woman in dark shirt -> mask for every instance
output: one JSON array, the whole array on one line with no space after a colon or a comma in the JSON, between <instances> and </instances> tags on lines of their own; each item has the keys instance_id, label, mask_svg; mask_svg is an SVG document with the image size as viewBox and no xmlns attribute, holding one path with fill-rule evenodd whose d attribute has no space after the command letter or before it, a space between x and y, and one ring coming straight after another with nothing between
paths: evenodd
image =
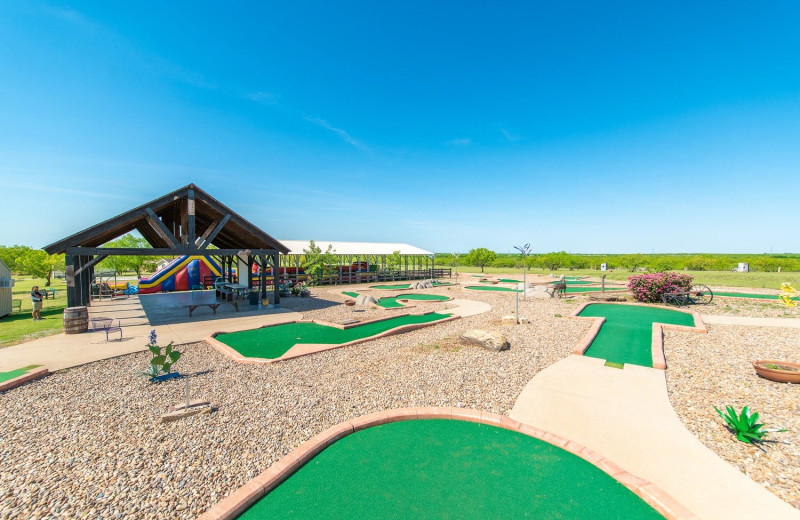
<instances>
[{"instance_id":1,"label":"woman in dark shirt","mask_svg":"<svg viewBox=\"0 0 800 520\"><path fill-rule=\"evenodd\" d=\"M33 286L31 291L32 309L32 315L34 320L38 321L42 319L40 315L41 310L43 305L42 300L43 297L39 290L38 286Z\"/></svg>"}]
</instances>

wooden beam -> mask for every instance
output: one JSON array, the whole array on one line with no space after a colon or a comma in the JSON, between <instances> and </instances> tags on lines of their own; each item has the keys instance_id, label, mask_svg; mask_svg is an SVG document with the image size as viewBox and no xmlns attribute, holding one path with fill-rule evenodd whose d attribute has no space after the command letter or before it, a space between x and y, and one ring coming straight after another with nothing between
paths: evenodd
<instances>
[{"instance_id":1,"label":"wooden beam","mask_svg":"<svg viewBox=\"0 0 800 520\"><path fill-rule=\"evenodd\" d=\"M187 208L187 239L186 246L192 247L195 243L195 232L196 234L195 225L195 199L194 190L190 188L188 191Z\"/></svg>"},{"instance_id":2,"label":"wooden beam","mask_svg":"<svg viewBox=\"0 0 800 520\"><path fill-rule=\"evenodd\" d=\"M213 231L219 223L219 219L214 219L207 228L202 235L195 240L195 247L198 247L206 241L208 237Z\"/></svg>"},{"instance_id":3,"label":"wooden beam","mask_svg":"<svg viewBox=\"0 0 800 520\"><path fill-rule=\"evenodd\" d=\"M76 275L80 274L83 271L91 268L107 257L109 255L98 255L83 265L76 271L73 273Z\"/></svg>"},{"instance_id":4,"label":"wooden beam","mask_svg":"<svg viewBox=\"0 0 800 520\"><path fill-rule=\"evenodd\" d=\"M84 247L71 247L66 250L68 255L92 256L99 255L154 256L179 256L187 253L186 249L182 247L172 248L106 248ZM211 255L216 255L235 256L240 254L265 255L276 255L280 253L276 250L272 249L205 249L200 254L204 256Z\"/></svg>"},{"instance_id":5,"label":"wooden beam","mask_svg":"<svg viewBox=\"0 0 800 520\"><path fill-rule=\"evenodd\" d=\"M166 226L150 207L147 207L146 210L148 217L147 219L153 228L164 240L175 248L180 248L181 252L185 250Z\"/></svg>"},{"instance_id":6,"label":"wooden beam","mask_svg":"<svg viewBox=\"0 0 800 520\"><path fill-rule=\"evenodd\" d=\"M225 215L225 216L217 225L208 237L206 238L201 246L199 246L199 249L207 249L208 245L210 245L222 229L228 222L232 218L230 213Z\"/></svg>"}]
</instances>

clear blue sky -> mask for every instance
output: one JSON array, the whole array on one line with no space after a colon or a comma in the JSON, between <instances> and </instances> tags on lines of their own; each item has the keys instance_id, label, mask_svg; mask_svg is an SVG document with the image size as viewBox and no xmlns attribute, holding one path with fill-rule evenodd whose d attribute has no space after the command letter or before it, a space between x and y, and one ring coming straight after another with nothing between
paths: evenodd
<instances>
[{"instance_id":1,"label":"clear blue sky","mask_svg":"<svg viewBox=\"0 0 800 520\"><path fill-rule=\"evenodd\" d=\"M22 243L40 247L193 181L277 238L407 242L436 251L461 251L480 246L507 253L516 244L530 242L534 251L611 252L797 252L800 185L800 2L777 2L287 2L37 2L24 0L0 3L0 206L3 210L0 244Z\"/></svg>"}]
</instances>

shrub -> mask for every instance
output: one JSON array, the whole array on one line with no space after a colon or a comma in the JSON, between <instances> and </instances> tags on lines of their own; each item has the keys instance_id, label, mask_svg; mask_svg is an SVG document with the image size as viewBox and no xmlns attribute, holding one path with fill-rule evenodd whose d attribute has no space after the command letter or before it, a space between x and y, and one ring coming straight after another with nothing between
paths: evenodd
<instances>
[{"instance_id":1,"label":"shrub","mask_svg":"<svg viewBox=\"0 0 800 520\"><path fill-rule=\"evenodd\" d=\"M676 291L688 291L692 284L693 277L690 275L668 272L660 272L651 274L635 275L628 278L628 287L637 301L653 303L662 303L662 294Z\"/></svg>"}]
</instances>

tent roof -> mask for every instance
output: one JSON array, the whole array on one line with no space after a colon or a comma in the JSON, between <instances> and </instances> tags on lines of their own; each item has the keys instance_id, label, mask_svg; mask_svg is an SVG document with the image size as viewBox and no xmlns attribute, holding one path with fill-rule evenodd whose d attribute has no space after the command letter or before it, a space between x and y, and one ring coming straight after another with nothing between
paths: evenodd
<instances>
[{"instance_id":1,"label":"tent roof","mask_svg":"<svg viewBox=\"0 0 800 520\"><path fill-rule=\"evenodd\" d=\"M315 244L322 249L323 253L332 244L335 254L354 255L391 255L395 251L399 251L401 255L432 255L432 252L404 243L353 242L315 240ZM281 240L281 243L287 246L290 250L289 254L303 254L303 250L308 248L310 240Z\"/></svg>"}]
</instances>

